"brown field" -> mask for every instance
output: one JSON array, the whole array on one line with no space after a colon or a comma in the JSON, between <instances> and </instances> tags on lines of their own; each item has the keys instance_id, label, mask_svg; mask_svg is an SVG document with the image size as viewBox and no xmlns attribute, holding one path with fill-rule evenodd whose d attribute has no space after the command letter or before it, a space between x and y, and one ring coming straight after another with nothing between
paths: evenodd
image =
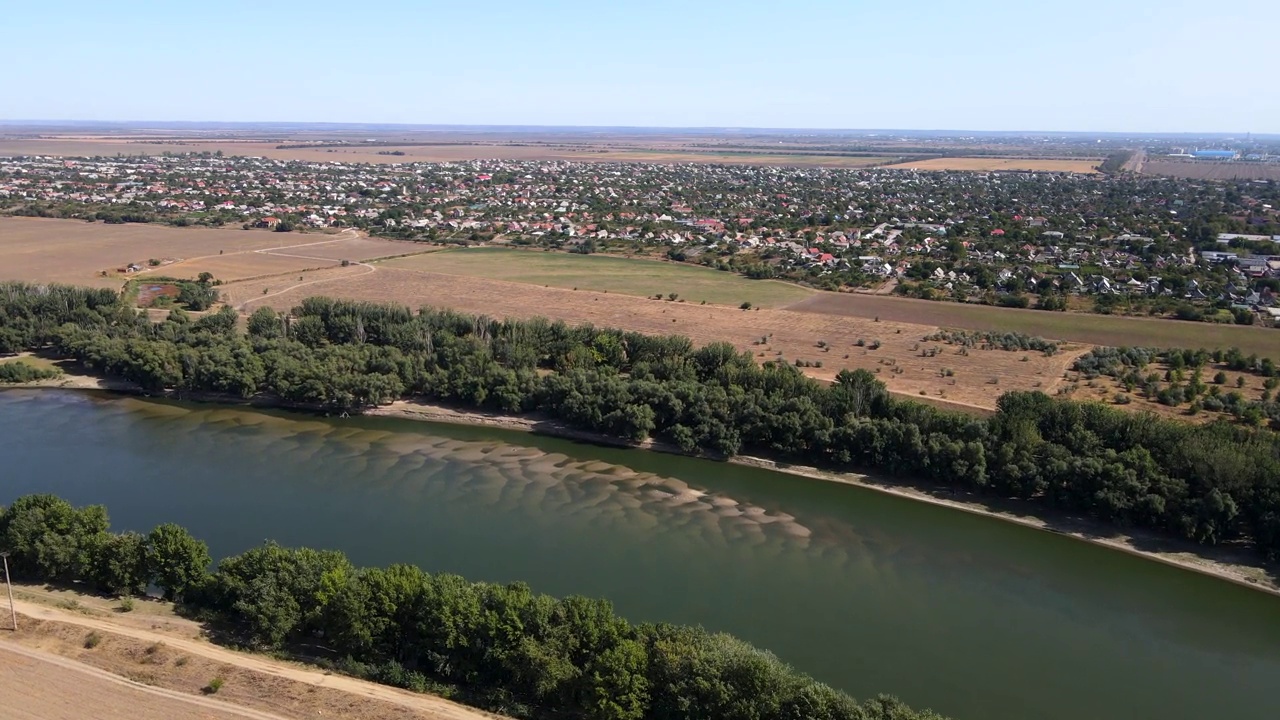
<instances>
[{"instance_id":1,"label":"brown field","mask_svg":"<svg viewBox=\"0 0 1280 720\"><path fill-rule=\"evenodd\" d=\"M485 720L499 717L433 696L403 691L264 656L236 652L210 643L201 624L177 616L169 603L138 599L134 613L119 613L116 600L32 586L16 586L19 632L2 631L0 644L0 717L30 720L209 718L216 720L273 720L327 717L355 720ZM225 680L215 695L202 691L215 676ZM98 635L96 647L85 647L90 632Z\"/></svg>"},{"instance_id":2,"label":"brown field","mask_svg":"<svg viewBox=\"0 0 1280 720\"><path fill-rule=\"evenodd\" d=\"M213 720L243 720L247 717L265 717L245 715L237 711L195 704L194 699L170 697L156 693L143 686L134 686L122 680L100 675L75 664L45 655L32 655L9 649L6 644L0 644L0 704L7 720L81 720L88 717L104 720L164 720L181 717L198 717Z\"/></svg>"},{"instance_id":3,"label":"brown field","mask_svg":"<svg viewBox=\"0 0 1280 720\"><path fill-rule=\"evenodd\" d=\"M977 330L1016 332L1053 339L1096 345L1201 348L1208 349L1238 347L1245 353L1280 359L1280 329L1195 322L1143 317L1110 316L1087 313L1068 313L1018 309L855 293L820 293L787 307L796 312L869 318Z\"/></svg>"},{"instance_id":4,"label":"brown field","mask_svg":"<svg viewBox=\"0 0 1280 720\"><path fill-rule=\"evenodd\" d=\"M136 224L112 225L66 220L0 217L0 280L56 282L118 288L125 278L145 278L148 274L193 278L205 270L225 281L337 265L343 258L355 261L425 250L424 245L359 237L352 231L330 235L318 233L275 233L262 230L183 228ZM115 271L133 262L144 266L143 272L124 275ZM165 262L160 267L149 267L148 260L153 258Z\"/></svg>"},{"instance_id":5,"label":"brown field","mask_svg":"<svg viewBox=\"0 0 1280 720\"><path fill-rule=\"evenodd\" d=\"M923 160L885 166L889 169L923 170L1010 171L1067 172L1089 174L1098 172L1097 166L1102 162L1101 158L1076 160L1029 158L952 157Z\"/></svg>"},{"instance_id":6,"label":"brown field","mask_svg":"<svg viewBox=\"0 0 1280 720\"><path fill-rule=\"evenodd\" d=\"M1225 162L1155 159L1147 156L1140 171L1144 174L1207 180L1280 180L1280 163L1244 162L1245 161Z\"/></svg>"},{"instance_id":7,"label":"brown field","mask_svg":"<svg viewBox=\"0 0 1280 720\"><path fill-rule=\"evenodd\" d=\"M796 148L780 152L751 152L689 148L679 143L655 143L650 146L628 142L614 143L531 143L511 144L498 140L477 140L474 144L404 145L380 144L375 146L311 147L277 149L280 144L298 144L295 140L281 141L170 138L149 140L130 138L62 136L0 140L0 156L27 155L69 156L160 155L164 153L222 152L226 155L320 162L373 163L441 162L483 159L521 160L558 160L604 162L710 163L820 167L865 167L889 161L889 157L811 154ZM393 151L404 152L402 156L378 154Z\"/></svg>"},{"instance_id":8,"label":"brown field","mask_svg":"<svg viewBox=\"0 0 1280 720\"><path fill-rule=\"evenodd\" d=\"M1013 389L1055 391L1075 357L1089 349L1084 345L1070 346L1051 358L1042 354L972 349L963 357L954 346L923 342L923 337L937 331L937 325L891 321L879 322L866 318L765 308L742 311L735 307L651 300L617 294L567 289L377 266L373 273L361 267L329 269L304 274L304 280L272 278L232 283L222 289L228 301L246 311L264 304L287 310L308 296L323 295L373 301L402 303L411 307L436 306L495 317L543 317L658 334L683 334L700 344L725 340L763 360L822 362L822 367L805 368L805 372L818 379L831 379L843 368L864 368L876 373L894 393L943 402L953 407L993 408L999 394ZM858 340L881 343L879 350L856 346ZM921 352L935 346L942 350L935 357L920 357ZM819 340L829 344L829 351L816 347ZM955 375L943 377L948 368Z\"/></svg>"}]
</instances>

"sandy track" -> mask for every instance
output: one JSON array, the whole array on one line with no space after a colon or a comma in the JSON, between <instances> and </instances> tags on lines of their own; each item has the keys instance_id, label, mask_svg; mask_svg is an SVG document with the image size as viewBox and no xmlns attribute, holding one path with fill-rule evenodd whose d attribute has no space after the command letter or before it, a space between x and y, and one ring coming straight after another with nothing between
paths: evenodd
<instances>
[{"instance_id":1,"label":"sandy track","mask_svg":"<svg viewBox=\"0 0 1280 720\"><path fill-rule=\"evenodd\" d=\"M22 647L0 640L0 713L9 720L81 720L90 717L100 720L168 720L172 718L204 718L210 720L286 720L280 716L215 700L135 683L110 673L55 655Z\"/></svg>"},{"instance_id":2,"label":"sandy track","mask_svg":"<svg viewBox=\"0 0 1280 720\"><path fill-rule=\"evenodd\" d=\"M68 612L19 599L15 604L19 613L26 617L72 625L134 639L148 643L163 643L166 648L209 659L222 664L272 677L338 691L395 705L434 720L471 720L492 719L493 715L434 696L416 694L344 676L327 674L301 666L276 661L266 657L239 653L205 642L146 629L109 619ZM269 718L274 716L264 713L258 717Z\"/></svg>"}]
</instances>

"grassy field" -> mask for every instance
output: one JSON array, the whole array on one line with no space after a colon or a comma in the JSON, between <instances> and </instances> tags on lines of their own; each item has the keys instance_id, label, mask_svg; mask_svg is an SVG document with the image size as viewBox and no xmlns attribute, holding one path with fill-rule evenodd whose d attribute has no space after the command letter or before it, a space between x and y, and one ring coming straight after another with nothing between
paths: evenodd
<instances>
[{"instance_id":1,"label":"grassy field","mask_svg":"<svg viewBox=\"0 0 1280 720\"><path fill-rule=\"evenodd\" d=\"M1025 171L1068 172L1090 174L1098 172L1096 168L1103 160L1098 159L1064 160L1058 159L967 157L956 157L952 158L937 158L887 166L890 169L940 170L991 171Z\"/></svg>"},{"instance_id":2,"label":"grassy field","mask_svg":"<svg viewBox=\"0 0 1280 720\"><path fill-rule=\"evenodd\" d=\"M857 294L820 293L787 308L798 311L919 323L964 329L1018 332L1053 339L1109 346L1141 346L1171 348L1207 349L1238 347L1245 353L1280 359L1280 329L1181 321L1165 319L1013 309L982 305L918 300L906 298Z\"/></svg>"},{"instance_id":3,"label":"grassy field","mask_svg":"<svg viewBox=\"0 0 1280 720\"><path fill-rule=\"evenodd\" d=\"M712 303L737 306L743 302L751 302L753 306L778 307L796 302L812 295L813 291L786 282L748 279L736 274L664 261L631 259L618 257L496 248L473 248L452 250L384 261L378 264L401 269L476 277L562 288L590 290L645 297L675 293L687 303Z\"/></svg>"}]
</instances>

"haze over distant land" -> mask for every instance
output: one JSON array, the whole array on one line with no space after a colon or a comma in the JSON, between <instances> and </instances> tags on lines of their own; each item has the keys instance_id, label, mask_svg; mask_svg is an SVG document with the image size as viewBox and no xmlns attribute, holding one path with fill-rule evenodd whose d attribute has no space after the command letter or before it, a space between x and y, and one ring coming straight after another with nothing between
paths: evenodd
<instances>
[{"instance_id":1,"label":"haze over distant land","mask_svg":"<svg viewBox=\"0 0 1280 720\"><path fill-rule=\"evenodd\" d=\"M719 0L598 3L576 0L530 3L496 0L480 6L393 0L366 7L331 0L154 5L67 0L5 8L7 55L32 60L7 76L0 117L77 120L239 121L615 128L954 128L959 130L1148 133L1280 133L1280 92L1274 92L1273 64L1249 57L1250 46L1266 54L1265 40L1255 30L1280 26L1280 2L1256 0L1212 4L1185 0L1085 0L1030 3L1001 0L894 2Z\"/></svg>"}]
</instances>

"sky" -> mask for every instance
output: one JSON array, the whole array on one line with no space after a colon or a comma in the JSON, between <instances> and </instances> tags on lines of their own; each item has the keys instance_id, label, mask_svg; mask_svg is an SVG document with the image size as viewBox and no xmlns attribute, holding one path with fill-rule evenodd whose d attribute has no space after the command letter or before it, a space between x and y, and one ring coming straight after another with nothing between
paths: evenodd
<instances>
[{"instance_id":1,"label":"sky","mask_svg":"<svg viewBox=\"0 0 1280 720\"><path fill-rule=\"evenodd\" d=\"M1280 23L1278 0L1219 2L1172 0L873 0L502 0L438 1L222 0L198 3L113 0L0 0L6 70L0 81L0 119L155 121L327 122L509 125L1280 133L1280 65L1271 42Z\"/></svg>"}]
</instances>

